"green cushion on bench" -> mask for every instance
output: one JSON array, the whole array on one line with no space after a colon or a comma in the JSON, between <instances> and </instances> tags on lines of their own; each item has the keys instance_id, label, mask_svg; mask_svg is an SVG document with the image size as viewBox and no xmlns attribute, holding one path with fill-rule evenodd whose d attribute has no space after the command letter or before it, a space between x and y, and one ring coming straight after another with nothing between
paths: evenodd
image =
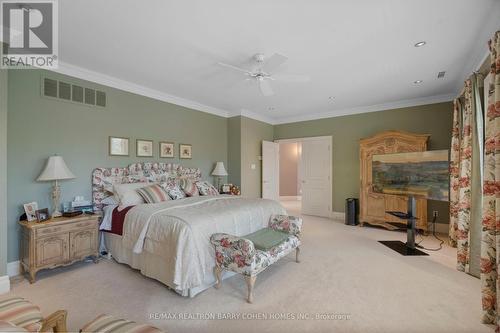
<instances>
[{"instance_id":1,"label":"green cushion on bench","mask_svg":"<svg viewBox=\"0 0 500 333\"><path fill-rule=\"evenodd\" d=\"M288 239L289 234L269 228L263 228L251 234L242 237L251 241L252 241L256 249L264 251L267 251L272 248L280 244Z\"/></svg>"}]
</instances>

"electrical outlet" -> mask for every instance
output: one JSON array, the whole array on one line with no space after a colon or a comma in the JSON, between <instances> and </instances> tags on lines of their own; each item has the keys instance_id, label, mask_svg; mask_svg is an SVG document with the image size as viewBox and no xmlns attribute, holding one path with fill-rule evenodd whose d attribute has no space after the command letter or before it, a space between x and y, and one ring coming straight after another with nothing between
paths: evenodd
<instances>
[{"instance_id":1,"label":"electrical outlet","mask_svg":"<svg viewBox=\"0 0 500 333\"><path fill-rule=\"evenodd\" d=\"M433 217L438 217L438 211L433 211Z\"/></svg>"}]
</instances>

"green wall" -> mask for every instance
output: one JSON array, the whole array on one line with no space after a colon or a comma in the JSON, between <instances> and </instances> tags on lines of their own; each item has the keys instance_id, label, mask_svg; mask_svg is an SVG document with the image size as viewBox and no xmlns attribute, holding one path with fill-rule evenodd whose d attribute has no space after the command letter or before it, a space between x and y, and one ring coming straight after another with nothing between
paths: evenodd
<instances>
[{"instance_id":1,"label":"green wall","mask_svg":"<svg viewBox=\"0 0 500 333\"><path fill-rule=\"evenodd\" d=\"M241 186L241 120L242 116L236 116L228 119L228 163L227 167L228 175L228 182L235 185Z\"/></svg>"},{"instance_id":2,"label":"green wall","mask_svg":"<svg viewBox=\"0 0 500 333\"><path fill-rule=\"evenodd\" d=\"M452 102L442 103L375 112L278 125L274 126L274 139L280 139L322 136L333 136L333 173L332 177L333 187L333 210L337 212L343 212L346 198L359 196L359 140L385 130L402 130L415 133L430 134L428 150L449 149L451 140L452 110ZM449 223L448 203L442 202L429 201L428 208L430 218L434 209L439 211L438 223Z\"/></svg>"},{"instance_id":3,"label":"green wall","mask_svg":"<svg viewBox=\"0 0 500 333\"><path fill-rule=\"evenodd\" d=\"M6 275L7 269L7 211L6 207L7 197L7 139L8 91L8 70L0 70L0 277ZM0 42L0 48L2 45Z\"/></svg>"},{"instance_id":4,"label":"green wall","mask_svg":"<svg viewBox=\"0 0 500 333\"><path fill-rule=\"evenodd\" d=\"M8 226L8 261L18 260L18 251L19 229L16 222L22 211L22 203L37 201L40 208L50 207L51 183L39 183L35 180L43 168L47 157L56 153L63 156L68 166L78 178L61 182L62 196L61 201L69 201L76 195L84 195L87 199L91 199L91 172L96 167L125 166L136 161L157 161L179 163L186 166L200 167L204 178L213 181L210 174L217 160L227 163L227 119L149 98L46 71L38 70L10 70L8 84ZM97 108L41 97L40 86L42 75L100 89L106 92L108 104L106 108ZM108 136L121 136L130 138L130 157L108 157ZM154 158L139 158L135 156L135 142L137 138L154 140ZM158 159L158 142L163 140L176 142L176 159ZM193 144L193 159L178 161L178 146L180 142Z\"/></svg>"},{"instance_id":5,"label":"green wall","mask_svg":"<svg viewBox=\"0 0 500 333\"><path fill-rule=\"evenodd\" d=\"M229 182L240 186L242 195L246 197L261 197L261 170L262 140L273 141L273 125L245 117L241 116L228 118L228 178ZM254 169L251 168L254 164Z\"/></svg>"},{"instance_id":6,"label":"green wall","mask_svg":"<svg viewBox=\"0 0 500 333\"><path fill-rule=\"evenodd\" d=\"M262 145L262 141L273 141L273 126L266 123L245 117L241 117L241 181L242 195L249 197L261 197L261 176L262 172L261 167ZM251 169L252 164L255 164L255 169Z\"/></svg>"}]
</instances>

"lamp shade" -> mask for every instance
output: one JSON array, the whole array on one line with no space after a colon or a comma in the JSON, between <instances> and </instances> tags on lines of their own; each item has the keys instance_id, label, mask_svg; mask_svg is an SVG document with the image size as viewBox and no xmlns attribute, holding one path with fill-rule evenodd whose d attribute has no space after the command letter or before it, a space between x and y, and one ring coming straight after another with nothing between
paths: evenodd
<instances>
[{"instance_id":1,"label":"lamp shade","mask_svg":"<svg viewBox=\"0 0 500 333\"><path fill-rule=\"evenodd\" d=\"M227 176L228 174L224 166L223 162L217 162L215 167L211 175L216 176Z\"/></svg>"},{"instance_id":2,"label":"lamp shade","mask_svg":"<svg viewBox=\"0 0 500 333\"><path fill-rule=\"evenodd\" d=\"M37 179L37 181L49 181L69 179L75 178L74 174L70 171L66 164L61 156L50 156L44 169Z\"/></svg>"}]
</instances>

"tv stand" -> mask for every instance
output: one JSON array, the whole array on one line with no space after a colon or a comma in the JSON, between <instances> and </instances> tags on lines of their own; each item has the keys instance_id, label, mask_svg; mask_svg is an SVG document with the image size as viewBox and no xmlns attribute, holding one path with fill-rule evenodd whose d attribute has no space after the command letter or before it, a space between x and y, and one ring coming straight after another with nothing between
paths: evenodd
<instances>
[{"instance_id":1,"label":"tv stand","mask_svg":"<svg viewBox=\"0 0 500 333\"><path fill-rule=\"evenodd\" d=\"M416 229L416 222L417 218L413 215L416 211L416 200L414 196L408 196L408 207L407 212L389 211L385 212L389 214L403 220L407 220L407 242L405 243L398 241L379 241L379 242L401 254L405 256L427 256L428 254L424 252L417 249L415 245Z\"/></svg>"}]
</instances>

